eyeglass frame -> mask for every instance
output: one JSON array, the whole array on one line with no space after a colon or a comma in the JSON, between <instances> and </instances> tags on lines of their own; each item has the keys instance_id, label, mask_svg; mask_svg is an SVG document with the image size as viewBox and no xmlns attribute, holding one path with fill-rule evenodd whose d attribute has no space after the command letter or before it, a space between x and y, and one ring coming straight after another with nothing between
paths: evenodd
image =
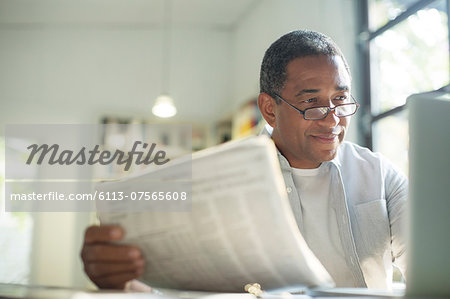
<instances>
[{"instance_id":1,"label":"eyeglass frame","mask_svg":"<svg viewBox=\"0 0 450 299\"><path fill-rule=\"evenodd\" d=\"M335 109L340 106L343 106L351 104L351 105L355 104L356 108L354 112L348 115L343 116L339 116L335 114L338 117L346 117L354 115L357 111L360 106L360 104L356 101L352 95L350 95L350 96L353 101L353 103L338 104L332 108L328 106L324 106L310 107L303 110L300 109L296 107L291 104L277 93L273 93L276 97L280 99L291 107L293 108L301 114L302 114L304 119L307 120L321 120L326 118L331 111L335 112ZM326 113L322 118L316 119L306 119L305 115L306 111L311 109L315 109L316 108L327 108L327 112Z\"/></svg>"}]
</instances>

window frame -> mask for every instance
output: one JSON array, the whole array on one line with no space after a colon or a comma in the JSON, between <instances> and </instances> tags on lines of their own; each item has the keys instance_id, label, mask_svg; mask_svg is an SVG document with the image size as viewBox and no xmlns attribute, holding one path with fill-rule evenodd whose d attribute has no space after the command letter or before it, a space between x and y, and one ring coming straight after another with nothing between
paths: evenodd
<instances>
[{"instance_id":1,"label":"window frame","mask_svg":"<svg viewBox=\"0 0 450 299\"><path fill-rule=\"evenodd\" d=\"M418 0L411 5L403 12L393 19L389 21L384 25L374 30L369 29L369 0L358 1L359 5L359 23L361 30L359 33L360 67L362 76L361 89L361 110L359 119L359 123L361 143L372 150L374 145L373 134L373 127L374 123L387 117L398 114L406 108L406 104L392 108L381 113L375 113L372 109L371 80L370 47L371 42L377 37L398 24L404 21L410 16L429 5L440 0ZM448 33L450 35L450 0L446 0L447 21ZM450 47L450 37L449 38L449 49ZM450 59L450 50L449 52L449 61Z\"/></svg>"}]
</instances>

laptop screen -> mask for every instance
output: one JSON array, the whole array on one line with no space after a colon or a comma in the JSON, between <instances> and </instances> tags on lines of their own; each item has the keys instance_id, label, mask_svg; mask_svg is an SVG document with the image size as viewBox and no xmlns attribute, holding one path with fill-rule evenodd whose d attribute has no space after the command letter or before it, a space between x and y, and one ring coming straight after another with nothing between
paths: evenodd
<instances>
[{"instance_id":1,"label":"laptop screen","mask_svg":"<svg viewBox=\"0 0 450 299\"><path fill-rule=\"evenodd\" d=\"M409 259L406 286L406 296L429 296L433 295L450 296L450 157L450 103L449 94L444 90L434 92L414 95L408 98L409 126L410 145L409 149L410 201L410 234Z\"/></svg>"}]
</instances>

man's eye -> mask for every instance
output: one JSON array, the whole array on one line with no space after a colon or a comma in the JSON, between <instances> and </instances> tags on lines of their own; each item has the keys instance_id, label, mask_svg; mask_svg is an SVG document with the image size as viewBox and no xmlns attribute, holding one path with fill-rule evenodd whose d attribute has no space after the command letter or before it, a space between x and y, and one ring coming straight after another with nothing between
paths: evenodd
<instances>
[{"instance_id":1,"label":"man's eye","mask_svg":"<svg viewBox=\"0 0 450 299\"><path fill-rule=\"evenodd\" d=\"M349 98L347 96L343 95L344 96L339 96L334 99L340 101L345 101Z\"/></svg>"},{"instance_id":2,"label":"man's eye","mask_svg":"<svg viewBox=\"0 0 450 299\"><path fill-rule=\"evenodd\" d=\"M312 103L317 101L317 98L310 98L312 99L305 100L304 103Z\"/></svg>"}]
</instances>

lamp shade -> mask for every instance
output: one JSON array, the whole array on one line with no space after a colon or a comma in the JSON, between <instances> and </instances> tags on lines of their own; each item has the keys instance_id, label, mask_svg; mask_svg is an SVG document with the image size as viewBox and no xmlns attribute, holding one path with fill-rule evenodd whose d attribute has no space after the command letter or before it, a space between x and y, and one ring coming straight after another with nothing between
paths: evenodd
<instances>
[{"instance_id":1,"label":"lamp shade","mask_svg":"<svg viewBox=\"0 0 450 299\"><path fill-rule=\"evenodd\" d=\"M172 98L166 94L162 94L156 98L155 104L152 108L152 113L156 116L163 118L168 118L174 116L177 112L177 111Z\"/></svg>"}]
</instances>

